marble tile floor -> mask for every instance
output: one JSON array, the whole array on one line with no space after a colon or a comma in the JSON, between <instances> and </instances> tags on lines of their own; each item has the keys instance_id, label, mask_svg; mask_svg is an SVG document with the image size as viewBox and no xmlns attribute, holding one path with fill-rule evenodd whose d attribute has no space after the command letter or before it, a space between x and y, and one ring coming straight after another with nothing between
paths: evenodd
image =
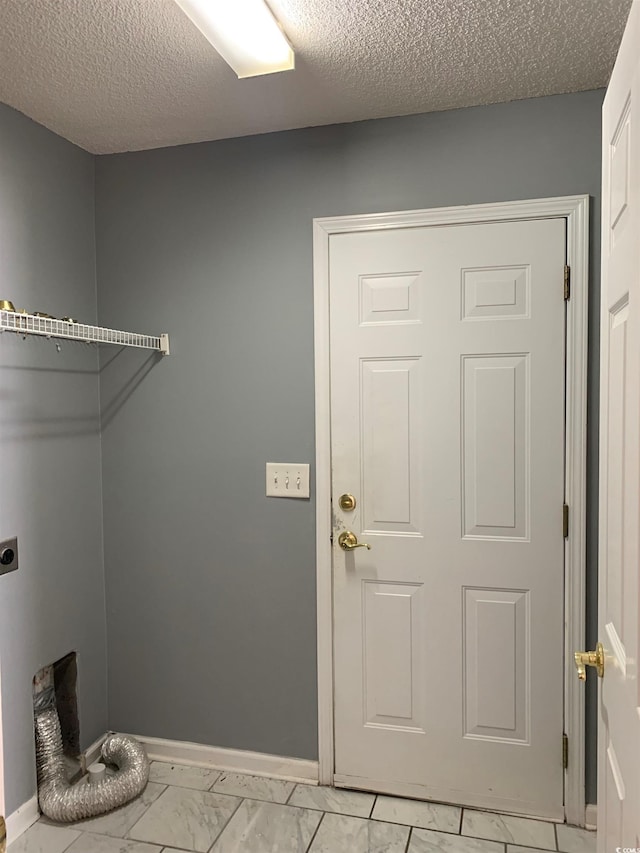
<instances>
[{"instance_id":1,"label":"marble tile floor","mask_svg":"<svg viewBox=\"0 0 640 853\"><path fill-rule=\"evenodd\" d=\"M110 814L72 824L56 824L43 817L9 847L9 853L548 853L595 853L595 834L573 827L452 806L300 784L278 780L158 762L152 762L149 785L139 798Z\"/></svg>"}]
</instances>

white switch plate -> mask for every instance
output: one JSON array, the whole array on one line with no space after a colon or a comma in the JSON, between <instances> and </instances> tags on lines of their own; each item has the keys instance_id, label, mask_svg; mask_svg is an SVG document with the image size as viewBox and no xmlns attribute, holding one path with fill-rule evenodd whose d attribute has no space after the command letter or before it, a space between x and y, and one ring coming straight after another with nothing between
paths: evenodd
<instances>
[{"instance_id":1,"label":"white switch plate","mask_svg":"<svg viewBox=\"0 0 640 853\"><path fill-rule=\"evenodd\" d=\"M309 464L281 463L266 463L266 496L289 498L309 498Z\"/></svg>"}]
</instances>

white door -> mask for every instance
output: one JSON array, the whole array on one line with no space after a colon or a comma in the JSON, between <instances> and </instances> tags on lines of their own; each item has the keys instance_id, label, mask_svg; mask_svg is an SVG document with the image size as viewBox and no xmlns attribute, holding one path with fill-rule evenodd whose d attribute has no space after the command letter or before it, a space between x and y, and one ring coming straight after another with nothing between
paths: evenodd
<instances>
[{"instance_id":1,"label":"white door","mask_svg":"<svg viewBox=\"0 0 640 853\"><path fill-rule=\"evenodd\" d=\"M600 691L601 713L599 732L598 848L602 853L625 847L640 848L640 684L637 665L640 658L639 621L640 426L640 126L640 1L632 4L631 14L607 94L603 114L603 197L601 349L601 385L600 554L599 613L600 635L605 651L605 668Z\"/></svg>"},{"instance_id":2,"label":"white door","mask_svg":"<svg viewBox=\"0 0 640 853\"><path fill-rule=\"evenodd\" d=\"M418 227L331 235L329 253L331 330L332 492L334 523L335 784L558 818L563 817L563 668L564 324L565 219L555 219L434 227ZM372 548L343 552L337 539L346 529ZM340 496L348 492L357 499L354 511L340 509Z\"/></svg>"}]
</instances>

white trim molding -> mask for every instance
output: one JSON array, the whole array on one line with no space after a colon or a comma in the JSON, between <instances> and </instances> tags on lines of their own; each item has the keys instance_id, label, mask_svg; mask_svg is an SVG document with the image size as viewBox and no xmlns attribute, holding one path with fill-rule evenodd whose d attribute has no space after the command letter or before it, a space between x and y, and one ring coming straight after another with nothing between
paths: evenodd
<instances>
[{"instance_id":1,"label":"white trim molding","mask_svg":"<svg viewBox=\"0 0 640 853\"><path fill-rule=\"evenodd\" d=\"M95 740L81 755L80 758L81 770L83 775L87 772L87 768L101 759L102 746L110 733L106 733Z\"/></svg>"},{"instance_id":2,"label":"white trim molding","mask_svg":"<svg viewBox=\"0 0 640 853\"><path fill-rule=\"evenodd\" d=\"M261 776L308 784L318 784L318 762L314 761L255 752L217 747L194 743L133 735L134 738L144 745L150 761L157 761L209 768L231 772Z\"/></svg>"},{"instance_id":3,"label":"white trim molding","mask_svg":"<svg viewBox=\"0 0 640 853\"><path fill-rule=\"evenodd\" d=\"M8 847L12 843L34 824L39 818L40 814L38 804L38 799L36 794L7 817L6 822Z\"/></svg>"},{"instance_id":4,"label":"white trim molding","mask_svg":"<svg viewBox=\"0 0 640 853\"><path fill-rule=\"evenodd\" d=\"M586 629L586 474L587 446L587 400L589 249L589 197L584 196L566 200L571 210L567 212L567 262L571 269L571 296L567 303L565 453L565 499L570 509L569 533L565 545L565 731L568 738L569 754L568 767L565 773L565 815L568 823L582 826L585 815L585 692L575 673L573 652L585 647Z\"/></svg>"},{"instance_id":5,"label":"white trim molding","mask_svg":"<svg viewBox=\"0 0 640 853\"><path fill-rule=\"evenodd\" d=\"M586 512L586 432L589 199L587 195L572 196L456 207L315 219L313 224L314 318L316 430L316 534L319 773L320 784L330 785L334 782L333 679L333 626L331 524L331 477L329 307L329 244L332 235L349 232L535 219L564 218L567 224L567 263L571 268L571 297L567 303L566 358L566 442L565 499L570 508L570 526L565 548L565 729L569 743L569 765L565 773L565 818L570 823L583 826L585 821L585 693L575 674L572 652L583 647L585 635L586 568L585 559Z\"/></svg>"},{"instance_id":6,"label":"white trim molding","mask_svg":"<svg viewBox=\"0 0 640 853\"><path fill-rule=\"evenodd\" d=\"M597 830L597 804L587 804L585 811L585 827L590 830Z\"/></svg>"}]
</instances>

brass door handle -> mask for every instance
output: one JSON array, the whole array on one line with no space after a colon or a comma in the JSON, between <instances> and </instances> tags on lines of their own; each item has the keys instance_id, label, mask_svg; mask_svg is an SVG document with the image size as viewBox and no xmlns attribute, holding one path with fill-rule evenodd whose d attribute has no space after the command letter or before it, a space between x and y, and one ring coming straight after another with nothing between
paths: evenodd
<instances>
[{"instance_id":1,"label":"brass door handle","mask_svg":"<svg viewBox=\"0 0 640 853\"><path fill-rule=\"evenodd\" d=\"M369 550L371 549L371 545L364 543L358 543L357 538L351 531L344 531L338 538L338 545L345 551L351 551L357 548L365 548Z\"/></svg>"},{"instance_id":2,"label":"brass door handle","mask_svg":"<svg viewBox=\"0 0 640 853\"><path fill-rule=\"evenodd\" d=\"M586 679L586 667L591 666L595 667L599 677L603 677L605 660L604 657L604 651L602 643L598 642L595 651L579 652L575 652L574 656L575 664L577 670L578 678L584 682Z\"/></svg>"}]
</instances>

